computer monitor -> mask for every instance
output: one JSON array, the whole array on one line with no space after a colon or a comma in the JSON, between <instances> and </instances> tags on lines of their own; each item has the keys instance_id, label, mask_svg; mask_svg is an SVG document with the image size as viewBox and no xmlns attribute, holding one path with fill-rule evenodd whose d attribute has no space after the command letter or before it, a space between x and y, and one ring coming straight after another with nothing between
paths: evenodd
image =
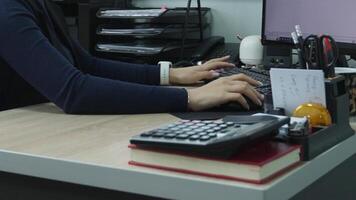
<instances>
[{"instance_id":1,"label":"computer monitor","mask_svg":"<svg viewBox=\"0 0 356 200\"><path fill-rule=\"evenodd\" d=\"M290 35L294 30L295 25L301 25L303 33L305 37L311 34L315 34L319 35L324 34L331 35L338 44L341 53L347 55L356 55L356 27L355 23L356 19L356 0L263 0L263 15L262 40L263 44L267 45L274 44L292 44L291 35Z\"/></svg>"}]
</instances>

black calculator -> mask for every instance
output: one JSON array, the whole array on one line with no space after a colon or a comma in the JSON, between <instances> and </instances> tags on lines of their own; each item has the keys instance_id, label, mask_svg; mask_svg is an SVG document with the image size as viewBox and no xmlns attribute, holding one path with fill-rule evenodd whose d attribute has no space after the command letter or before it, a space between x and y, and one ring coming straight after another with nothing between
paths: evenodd
<instances>
[{"instance_id":1,"label":"black calculator","mask_svg":"<svg viewBox=\"0 0 356 200\"><path fill-rule=\"evenodd\" d=\"M236 153L241 147L265 138L271 138L277 134L280 127L286 124L289 124L290 119L289 117L279 118L272 116L228 116L220 120L182 120L178 122L166 125L156 129L144 132L131 138L130 143L143 147L150 148L162 149L186 152L199 155L206 155L220 157L228 157Z\"/></svg>"}]
</instances>

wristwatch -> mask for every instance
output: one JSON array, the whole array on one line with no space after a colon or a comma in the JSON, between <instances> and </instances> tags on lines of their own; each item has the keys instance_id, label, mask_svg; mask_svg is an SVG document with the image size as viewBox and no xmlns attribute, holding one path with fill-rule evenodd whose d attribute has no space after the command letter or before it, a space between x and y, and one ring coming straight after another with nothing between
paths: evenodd
<instances>
[{"instance_id":1,"label":"wristwatch","mask_svg":"<svg viewBox=\"0 0 356 200\"><path fill-rule=\"evenodd\" d=\"M169 85L170 81L169 80L169 75L170 69L172 66L172 62L166 61L160 61L158 64L158 65L160 68L160 85Z\"/></svg>"}]
</instances>

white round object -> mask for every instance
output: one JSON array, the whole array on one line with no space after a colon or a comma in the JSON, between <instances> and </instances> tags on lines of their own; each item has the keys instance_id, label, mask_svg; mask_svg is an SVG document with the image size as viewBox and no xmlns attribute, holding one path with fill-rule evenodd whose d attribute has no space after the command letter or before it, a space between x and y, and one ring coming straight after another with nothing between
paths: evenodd
<instances>
[{"instance_id":1,"label":"white round object","mask_svg":"<svg viewBox=\"0 0 356 200\"><path fill-rule=\"evenodd\" d=\"M241 62L247 65L254 65L256 66L262 64L263 60L263 47L261 41L261 36L256 35L252 35L252 36L245 37L241 42L240 47L240 54L239 52Z\"/></svg>"}]
</instances>

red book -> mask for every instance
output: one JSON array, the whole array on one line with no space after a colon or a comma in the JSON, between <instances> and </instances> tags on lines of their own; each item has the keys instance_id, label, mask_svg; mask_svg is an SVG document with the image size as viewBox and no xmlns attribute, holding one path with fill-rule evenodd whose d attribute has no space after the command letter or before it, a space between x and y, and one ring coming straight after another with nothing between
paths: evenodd
<instances>
[{"instance_id":1,"label":"red book","mask_svg":"<svg viewBox=\"0 0 356 200\"><path fill-rule=\"evenodd\" d=\"M128 164L132 165L151 168L182 173L230 180L241 181L258 184L263 184L284 173L290 169L296 166L300 163L300 147L296 145L292 145L274 141L268 141L259 144L255 144L242 150L234 156L228 159L219 159L192 155L185 153L169 151L150 148L145 148L134 145L128 145L131 150L131 159Z\"/></svg>"}]
</instances>

